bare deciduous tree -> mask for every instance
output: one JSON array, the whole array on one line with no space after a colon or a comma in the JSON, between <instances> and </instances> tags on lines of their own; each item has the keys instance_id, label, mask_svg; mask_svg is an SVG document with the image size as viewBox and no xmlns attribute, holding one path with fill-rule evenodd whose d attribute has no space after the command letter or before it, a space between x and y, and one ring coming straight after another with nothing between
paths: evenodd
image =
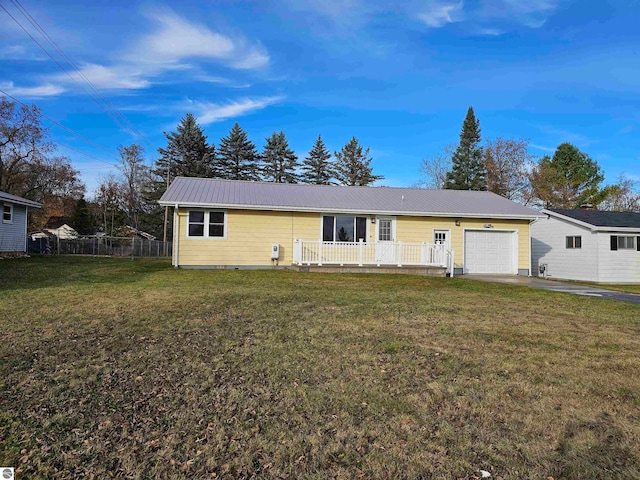
<instances>
[{"instance_id":1,"label":"bare deciduous tree","mask_svg":"<svg viewBox=\"0 0 640 480\"><path fill-rule=\"evenodd\" d=\"M419 168L422 179L418 182L418 186L425 188L436 189L444 189L447 177L447 173L451 170L452 163L451 158L457 146L450 144L445 147L442 151L430 157L424 158Z\"/></svg>"},{"instance_id":2,"label":"bare deciduous tree","mask_svg":"<svg viewBox=\"0 0 640 480\"><path fill-rule=\"evenodd\" d=\"M123 207L127 215L128 224L135 228L138 228L138 219L145 206L144 193L146 186L149 182L150 169L144 162L144 148L138 145L133 144L129 146L119 146L118 149L120 156L120 169L122 176L121 191Z\"/></svg>"},{"instance_id":3,"label":"bare deciduous tree","mask_svg":"<svg viewBox=\"0 0 640 480\"><path fill-rule=\"evenodd\" d=\"M611 195L597 207L603 210L620 211L640 212L640 192L638 189L638 183L623 174L619 178L617 184L613 186Z\"/></svg>"},{"instance_id":4,"label":"bare deciduous tree","mask_svg":"<svg viewBox=\"0 0 640 480\"><path fill-rule=\"evenodd\" d=\"M529 141L525 139L507 139L500 137L487 141L484 148L484 158L487 174L488 190L511 200L527 205L532 201L532 192L530 176L533 166L532 156L528 152Z\"/></svg>"}]
</instances>

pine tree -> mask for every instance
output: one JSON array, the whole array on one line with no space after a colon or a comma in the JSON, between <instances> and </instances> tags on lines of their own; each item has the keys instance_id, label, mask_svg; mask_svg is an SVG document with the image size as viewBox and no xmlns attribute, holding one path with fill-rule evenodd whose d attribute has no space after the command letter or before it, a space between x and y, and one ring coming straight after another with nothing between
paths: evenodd
<instances>
[{"instance_id":1,"label":"pine tree","mask_svg":"<svg viewBox=\"0 0 640 480\"><path fill-rule=\"evenodd\" d=\"M326 185L330 184L333 173L333 167L330 161L331 154L324 143L320 135L319 135L308 155L303 162L302 171L302 181L309 184Z\"/></svg>"},{"instance_id":2,"label":"pine tree","mask_svg":"<svg viewBox=\"0 0 640 480\"><path fill-rule=\"evenodd\" d=\"M263 166L263 175L265 180L277 183L297 183L298 177L296 170L298 166L298 158L290 148L284 132L274 132L270 137L266 139L266 144L263 150L262 156Z\"/></svg>"},{"instance_id":3,"label":"pine tree","mask_svg":"<svg viewBox=\"0 0 640 480\"><path fill-rule=\"evenodd\" d=\"M90 235L95 233L95 223L94 218L84 197L81 197L76 203L70 221L73 228L81 235Z\"/></svg>"},{"instance_id":4,"label":"pine tree","mask_svg":"<svg viewBox=\"0 0 640 480\"><path fill-rule=\"evenodd\" d=\"M208 178L218 176L218 170L215 163L215 147L207 142L207 138L204 134L196 119L191 113L187 113L177 126L177 132L163 133L167 139L167 147L157 149L161 156L156 162L154 173L166 182L168 177L169 182L177 176L196 177L203 177Z\"/></svg>"},{"instance_id":5,"label":"pine tree","mask_svg":"<svg viewBox=\"0 0 640 480\"><path fill-rule=\"evenodd\" d=\"M469 107L466 117L463 123L462 130L460 136L460 142L452 156L452 170L447 173L447 177L445 185L445 189L466 190L487 190L486 169L483 159L482 147L480 145L481 138L480 133L479 122L476 118L472 107Z\"/></svg>"},{"instance_id":6,"label":"pine tree","mask_svg":"<svg viewBox=\"0 0 640 480\"><path fill-rule=\"evenodd\" d=\"M246 132L242 129L238 123L235 123L230 131L228 136L221 139L218 151L218 163L220 170L220 177L235 180L260 180L258 161L260 157L254 144L249 140Z\"/></svg>"},{"instance_id":7,"label":"pine tree","mask_svg":"<svg viewBox=\"0 0 640 480\"><path fill-rule=\"evenodd\" d=\"M336 159L334 166L334 176L340 184L350 186L364 186L372 184L376 181L385 178L382 176L374 175L370 166L372 160L369 156L370 149L363 149L356 137L354 137L338 152L333 152Z\"/></svg>"}]
</instances>

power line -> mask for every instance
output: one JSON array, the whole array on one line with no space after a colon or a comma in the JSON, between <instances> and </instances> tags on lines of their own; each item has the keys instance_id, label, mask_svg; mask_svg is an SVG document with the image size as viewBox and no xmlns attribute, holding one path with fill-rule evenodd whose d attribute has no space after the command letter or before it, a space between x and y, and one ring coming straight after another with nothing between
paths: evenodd
<instances>
[{"instance_id":1,"label":"power line","mask_svg":"<svg viewBox=\"0 0 640 480\"><path fill-rule=\"evenodd\" d=\"M109 165L117 168L119 167L117 164L110 162L104 160L100 158L82 151L68 145L62 143L58 141L51 141L54 143L64 148L66 148L73 151L86 156L93 159Z\"/></svg>"},{"instance_id":2,"label":"power line","mask_svg":"<svg viewBox=\"0 0 640 480\"><path fill-rule=\"evenodd\" d=\"M65 53L46 31L18 0L10 0L20 12L31 24L49 43L56 51L77 73L89 86L95 93L107 106L127 127L131 131L139 138L143 139L153 149L155 148L145 135L129 121L127 117L117 110L113 105L91 82L83 73L80 69Z\"/></svg>"},{"instance_id":3,"label":"power line","mask_svg":"<svg viewBox=\"0 0 640 480\"><path fill-rule=\"evenodd\" d=\"M144 139L154 150L155 148L147 138L133 126L127 118L116 110L113 106L95 87L86 77L75 64L71 61L37 22L20 4L21 10L13 0L14 5L18 8L20 12L39 32L69 64L87 83L102 99L102 103L90 92L37 40L7 9L4 5L0 4L0 8L25 32L55 64L90 97L111 119L119 128L135 138L139 138Z\"/></svg>"},{"instance_id":4,"label":"power line","mask_svg":"<svg viewBox=\"0 0 640 480\"><path fill-rule=\"evenodd\" d=\"M112 155L118 155L114 152L105 147L95 142L66 126L49 117L40 111L39 110L39 115L44 118L48 121L81 139L90 144ZM0 88L0 93L10 98L16 102L24 106L29 106L20 100L1 89Z\"/></svg>"}]
</instances>

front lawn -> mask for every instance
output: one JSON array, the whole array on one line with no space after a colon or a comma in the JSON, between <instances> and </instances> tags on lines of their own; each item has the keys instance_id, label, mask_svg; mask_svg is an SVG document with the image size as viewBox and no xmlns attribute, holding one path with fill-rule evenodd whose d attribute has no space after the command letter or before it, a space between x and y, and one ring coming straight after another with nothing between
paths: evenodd
<instances>
[{"instance_id":1,"label":"front lawn","mask_svg":"<svg viewBox=\"0 0 640 480\"><path fill-rule=\"evenodd\" d=\"M166 261L53 257L0 261L0 465L20 467L21 478L247 478L473 478L481 469L503 479L580 478L640 478L640 308L636 305L506 285L413 276L303 274L284 271L173 270Z\"/></svg>"}]
</instances>

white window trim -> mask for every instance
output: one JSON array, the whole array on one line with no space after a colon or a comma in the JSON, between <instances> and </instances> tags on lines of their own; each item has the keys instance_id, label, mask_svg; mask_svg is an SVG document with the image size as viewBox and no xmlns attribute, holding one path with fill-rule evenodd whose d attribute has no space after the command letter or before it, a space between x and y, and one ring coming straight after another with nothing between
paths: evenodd
<instances>
[{"instance_id":1,"label":"white window trim","mask_svg":"<svg viewBox=\"0 0 640 480\"><path fill-rule=\"evenodd\" d=\"M392 236L392 240L388 241L382 241L385 242L397 242L396 227L396 217L390 216L377 216L376 218L375 239L375 243L381 242L379 239L379 227L381 219L387 219L391 220Z\"/></svg>"},{"instance_id":2,"label":"white window trim","mask_svg":"<svg viewBox=\"0 0 640 480\"><path fill-rule=\"evenodd\" d=\"M433 231L433 235L432 240L434 246L436 243L436 233L443 232L447 233L446 239L447 237L446 247L447 249L451 249L451 229L439 228L434 228Z\"/></svg>"},{"instance_id":3,"label":"white window trim","mask_svg":"<svg viewBox=\"0 0 640 480\"><path fill-rule=\"evenodd\" d=\"M196 208L187 210L185 229L185 237L191 240L211 240L216 241L227 240L228 232L228 214L227 210L217 209L203 209ZM205 213L204 220L204 236L193 236L189 235L189 215L191 211L199 211ZM224 236L220 237L214 236L209 236L209 220L211 212L218 212L224 214Z\"/></svg>"},{"instance_id":4,"label":"white window trim","mask_svg":"<svg viewBox=\"0 0 640 480\"><path fill-rule=\"evenodd\" d=\"M14 208L13 204L9 203L3 203L2 218L2 223L9 224L13 224L14 214ZM4 217L4 207L8 207L7 206L9 207L10 216L10 220L5 220Z\"/></svg>"},{"instance_id":5,"label":"white window trim","mask_svg":"<svg viewBox=\"0 0 640 480\"><path fill-rule=\"evenodd\" d=\"M355 218L360 217L366 219L366 227L364 243L368 243L370 240L370 217L366 215L352 214L321 213L320 218L320 225L319 229L320 231L319 238L322 242L324 237L323 232L323 218L326 216L330 216L334 217L333 236L334 240L332 243L338 242L336 241L337 235L336 227L337 223L336 218L339 217L354 217L354 235L356 234L355 230L356 226L355 222ZM353 243L358 243L358 239L355 239Z\"/></svg>"},{"instance_id":6,"label":"white window trim","mask_svg":"<svg viewBox=\"0 0 640 480\"><path fill-rule=\"evenodd\" d=\"M565 238L565 250L581 250L582 248L582 235L566 235ZM567 241L568 237L573 239L572 245L571 247L567 247ZM580 238L580 247L576 247L575 245L576 241L575 238Z\"/></svg>"},{"instance_id":7,"label":"white window trim","mask_svg":"<svg viewBox=\"0 0 640 480\"><path fill-rule=\"evenodd\" d=\"M636 242L636 236L632 235L616 235L617 237L617 250L620 251L629 250L636 251L637 247ZM632 246L630 247L621 247L620 244L620 239L621 237L630 238L632 238Z\"/></svg>"}]
</instances>

